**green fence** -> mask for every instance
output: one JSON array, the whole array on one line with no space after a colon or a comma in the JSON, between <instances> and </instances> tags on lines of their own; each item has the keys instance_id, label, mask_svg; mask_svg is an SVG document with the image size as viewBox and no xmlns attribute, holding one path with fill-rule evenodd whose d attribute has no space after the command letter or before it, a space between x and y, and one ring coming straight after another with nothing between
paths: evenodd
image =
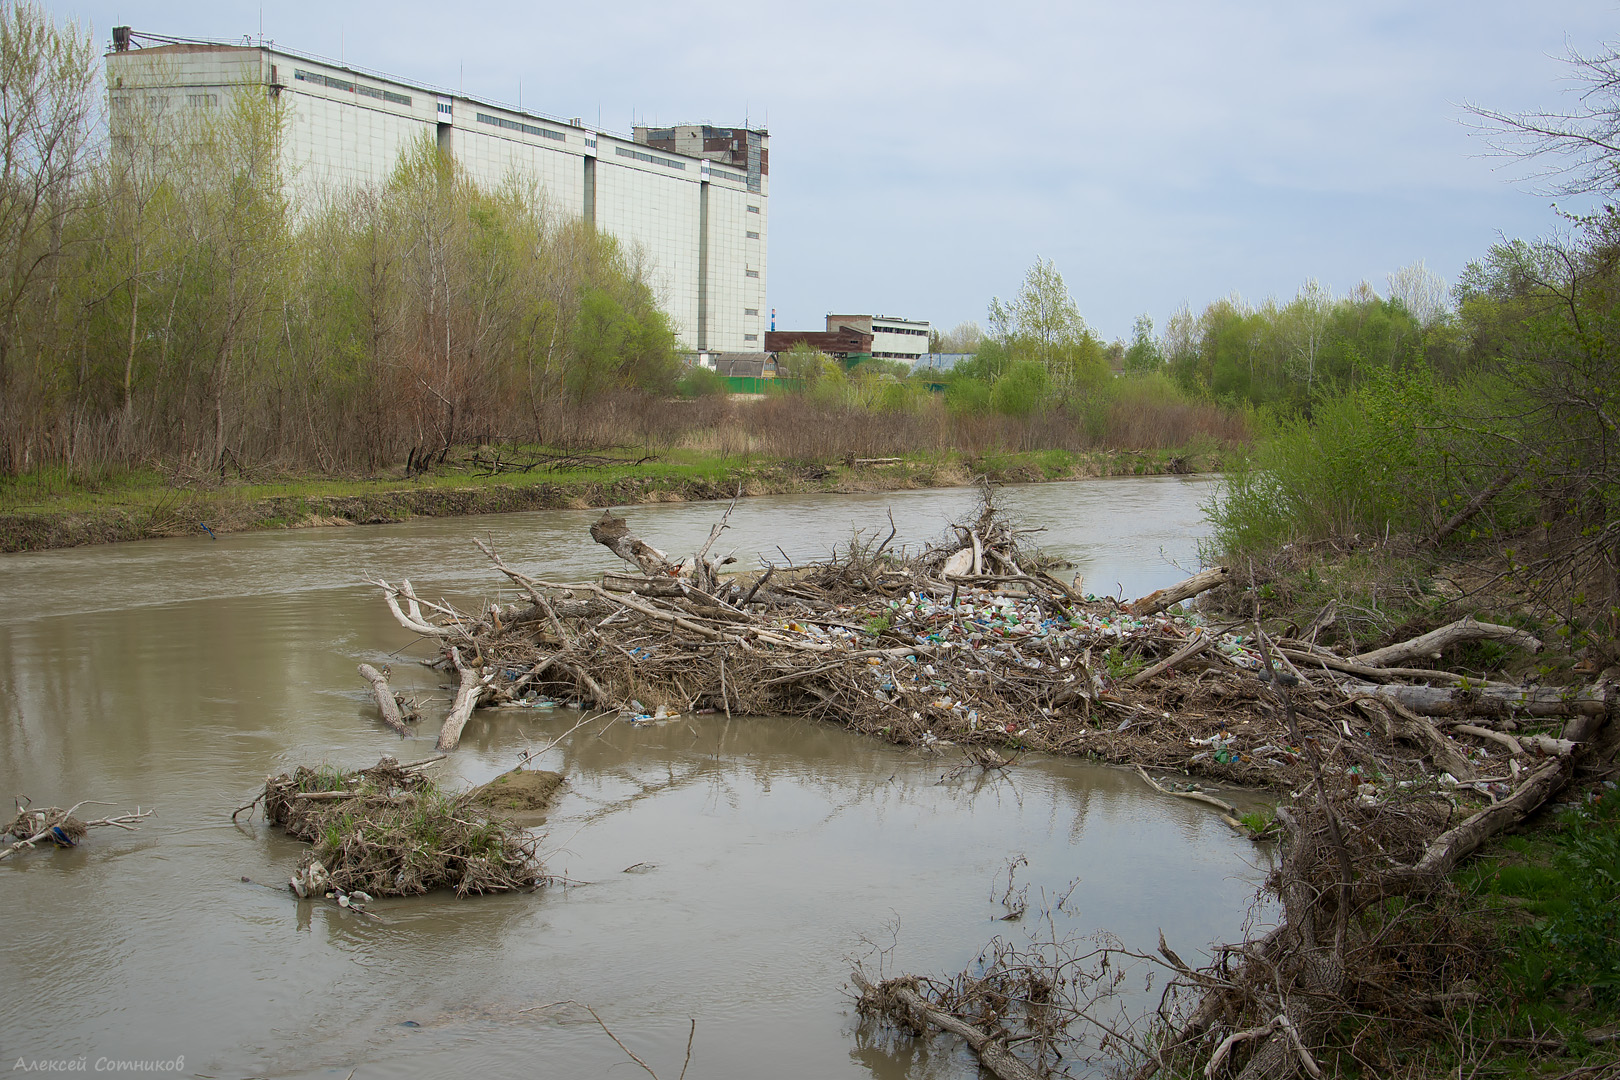
<instances>
[{"instance_id":1,"label":"green fence","mask_svg":"<svg viewBox=\"0 0 1620 1080\"><path fill-rule=\"evenodd\" d=\"M781 378L741 377L725 377L728 392L734 394L764 394L772 392L792 392L802 388L802 380Z\"/></svg>"}]
</instances>

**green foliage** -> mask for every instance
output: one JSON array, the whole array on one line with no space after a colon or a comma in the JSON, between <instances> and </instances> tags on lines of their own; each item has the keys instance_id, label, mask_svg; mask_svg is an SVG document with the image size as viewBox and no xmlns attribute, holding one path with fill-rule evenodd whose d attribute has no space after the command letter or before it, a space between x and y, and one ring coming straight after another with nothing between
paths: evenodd
<instances>
[{"instance_id":1,"label":"green foliage","mask_svg":"<svg viewBox=\"0 0 1620 1080\"><path fill-rule=\"evenodd\" d=\"M787 352L778 355L778 368L782 377L797 381L801 387L808 388L830 372L832 365L828 357L803 341L799 341Z\"/></svg>"},{"instance_id":2,"label":"green foliage","mask_svg":"<svg viewBox=\"0 0 1620 1080\"><path fill-rule=\"evenodd\" d=\"M1128 678L1145 668L1145 662L1138 656L1128 654L1117 645L1110 648L1104 657L1106 670L1110 680L1119 681Z\"/></svg>"},{"instance_id":3,"label":"green foliage","mask_svg":"<svg viewBox=\"0 0 1620 1080\"><path fill-rule=\"evenodd\" d=\"M945 400L948 408L952 414L960 416L977 416L989 412L991 405L991 387L990 382L976 378L958 375L953 372L946 385Z\"/></svg>"},{"instance_id":4,"label":"green foliage","mask_svg":"<svg viewBox=\"0 0 1620 1080\"><path fill-rule=\"evenodd\" d=\"M1566 817L1559 851L1554 858L1554 867L1564 876L1564 904L1549 917L1544 928L1545 941L1556 950L1563 970L1554 977L1564 985L1587 985L1606 1003L1620 1003L1620 794L1611 789L1604 797L1580 805Z\"/></svg>"},{"instance_id":5,"label":"green foliage","mask_svg":"<svg viewBox=\"0 0 1620 1080\"><path fill-rule=\"evenodd\" d=\"M690 399L725 395L728 391L728 385L725 377L712 369L696 365L685 369L677 381L676 388L681 397Z\"/></svg>"},{"instance_id":6,"label":"green foliage","mask_svg":"<svg viewBox=\"0 0 1620 1080\"><path fill-rule=\"evenodd\" d=\"M1126 371L1136 373L1160 372L1164 365L1164 358L1158 343L1153 336L1153 323L1151 317L1145 313L1138 316L1133 326L1133 335L1131 343L1125 350L1124 367Z\"/></svg>"},{"instance_id":7,"label":"green foliage","mask_svg":"<svg viewBox=\"0 0 1620 1080\"><path fill-rule=\"evenodd\" d=\"M1185 389L1232 402L1275 406L1282 412L1307 412L1315 401L1355 387L1374 371L1401 368L1429 360L1438 365L1449 357L1448 323L1439 318L1426 328L1397 300L1380 297L1365 283L1348 296L1337 299L1312 280L1286 306L1270 300L1257 308L1235 295L1213 302L1195 319L1189 310L1174 315L1160 350L1175 378ZM1145 340L1136 355L1149 356Z\"/></svg>"},{"instance_id":8,"label":"green foliage","mask_svg":"<svg viewBox=\"0 0 1620 1080\"><path fill-rule=\"evenodd\" d=\"M1062 277L1050 260L1038 260L1028 271L1017 295L1009 303L993 297L990 303L989 320L994 338L999 342L1009 361L1028 361L1039 365L1056 384L1093 388L1112 376L1104 354L1104 346L1084 321Z\"/></svg>"},{"instance_id":9,"label":"green foliage","mask_svg":"<svg viewBox=\"0 0 1620 1080\"><path fill-rule=\"evenodd\" d=\"M1455 392L1439 383L1427 368L1403 374L1386 369L1374 370L1360 388L1317 401L1310 416L1274 421L1250 464L1230 472L1206 515L1213 524L1216 547L1232 556L1268 550L1288 541L1415 531L1430 525L1441 503L1455 497L1465 476L1452 459L1457 443L1440 435L1441 422L1454 407Z\"/></svg>"},{"instance_id":10,"label":"green foliage","mask_svg":"<svg viewBox=\"0 0 1620 1080\"><path fill-rule=\"evenodd\" d=\"M1052 381L1047 369L1040 364L1028 361L1017 361L1010 365L991 387L989 405L995 412L1008 416L1024 417L1032 414L1046 402L1052 390Z\"/></svg>"},{"instance_id":11,"label":"green foliage","mask_svg":"<svg viewBox=\"0 0 1620 1080\"><path fill-rule=\"evenodd\" d=\"M1568 989L1590 989L1599 1006L1611 1008L1620 1003L1620 793L1611 788L1565 814L1545 841L1534 843L1521 839L1514 847L1519 861L1477 865L1464 876L1473 888L1492 896L1508 898L1531 919L1503 932L1508 953L1502 968L1517 993L1531 1004Z\"/></svg>"},{"instance_id":12,"label":"green foliage","mask_svg":"<svg viewBox=\"0 0 1620 1080\"><path fill-rule=\"evenodd\" d=\"M589 400L612 390L636 387L655 389L670 387L677 367L674 336L664 315L648 304L634 311L604 289L591 287L584 290L573 329L574 362L568 368L563 382L577 400Z\"/></svg>"},{"instance_id":13,"label":"green foliage","mask_svg":"<svg viewBox=\"0 0 1620 1080\"><path fill-rule=\"evenodd\" d=\"M140 81L112 88L106 152L89 155L98 62L92 42L70 23L57 30L47 13L23 3L0 12L0 64L15 135L7 159L42 168L39 187L20 172L0 204L0 353L0 475L60 464L163 462L188 474L240 472L266 462L340 472L404 460L407 450L526 430L538 441L568 428L578 404L629 391L668 394L678 375L675 335L646 281L642 260L580 221L557 221L537 186L478 187L427 134L406 148L388 178L371 186L320 189L308 178L283 176L281 147L291 119L288 102L253 87L226 87L216 107L153 108Z\"/></svg>"}]
</instances>

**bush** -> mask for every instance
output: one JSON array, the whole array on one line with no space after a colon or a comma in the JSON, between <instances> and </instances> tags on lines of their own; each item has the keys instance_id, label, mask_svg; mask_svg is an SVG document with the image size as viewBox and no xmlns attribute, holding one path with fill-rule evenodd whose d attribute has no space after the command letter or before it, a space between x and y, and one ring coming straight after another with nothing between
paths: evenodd
<instances>
[{"instance_id":1,"label":"bush","mask_svg":"<svg viewBox=\"0 0 1620 1080\"><path fill-rule=\"evenodd\" d=\"M725 377L711 369L695 365L686 370L677 382L676 389L680 396L686 399L722 395L728 393L728 385Z\"/></svg>"},{"instance_id":2,"label":"bush","mask_svg":"<svg viewBox=\"0 0 1620 1080\"><path fill-rule=\"evenodd\" d=\"M995 412L1008 416L1023 417L1031 415L1048 402L1052 389L1050 378L1042 364L1026 361L1012 363L990 388L989 404Z\"/></svg>"},{"instance_id":3,"label":"bush","mask_svg":"<svg viewBox=\"0 0 1620 1080\"><path fill-rule=\"evenodd\" d=\"M1457 461L1456 446L1442 434L1442 420L1453 407L1454 391L1441 386L1425 368L1405 373L1374 371L1361 388L1318 401L1310 418L1273 419L1250 466L1230 472L1206 515L1214 527L1214 542L1228 557L1273 549L1288 541L1421 532L1433 526L1441 507L1469 489Z\"/></svg>"}]
</instances>

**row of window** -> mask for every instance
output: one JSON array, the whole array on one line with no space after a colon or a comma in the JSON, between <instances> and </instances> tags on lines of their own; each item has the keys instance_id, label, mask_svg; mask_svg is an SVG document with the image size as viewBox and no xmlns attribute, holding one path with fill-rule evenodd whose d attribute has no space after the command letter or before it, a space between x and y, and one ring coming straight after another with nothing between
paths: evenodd
<instances>
[{"instance_id":1,"label":"row of window","mask_svg":"<svg viewBox=\"0 0 1620 1080\"><path fill-rule=\"evenodd\" d=\"M621 146L614 149L617 155L685 171L686 163L676 160L629 149Z\"/></svg>"},{"instance_id":2,"label":"row of window","mask_svg":"<svg viewBox=\"0 0 1620 1080\"><path fill-rule=\"evenodd\" d=\"M903 360L916 360L920 354L907 353L885 352L874 351L870 355L875 358L879 358Z\"/></svg>"},{"instance_id":3,"label":"row of window","mask_svg":"<svg viewBox=\"0 0 1620 1080\"><path fill-rule=\"evenodd\" d=\"M566 138L563 133L522 123L505 118L477 112L475 119L479 122L527 134L565 142Z\"/></svg>"},{"instance_id":4,"label":"row of window","mask_svg":"<svg viewBox=\"0 0 1620 1080\"><path fill-rule=\"evenodd\" d=\"M928 331L914 328L904 328L884 326L874 324L873 331L875 333L899 334L906 335L927 336Z\"/></svg>"},{"instance_id":5,"label":"row of window","mask_svg":"<svg viewBox=\"0 0 1620 1080\"><path fill-rule=\"evenodd\" d=\"M373 87L338 79L315 72L295 69L294 76L296 80L309 82L335 89L407 106L412 104L412 97Z\"/></svg>"},{"instance_id":6,"label":"row of window","mask_svg":"<svg viewBox=\"0 0 1620 1080\"><path fill-rule=\"evenodd\" d=\"M709 169L711 176L717 177L739 183L746 183L747 179L746 175L733 172L715 167L712 164Z\"/></svg>"},{"instance_id":7,"label":"row of window","mask_svg":"<svg viewBox=\"0 0 1620 1080\"><path fill-rule=\"evenodd\" d=\"M188 94L186 98L188 107L199 108L211 108L219 106L219 95L211 93L200 93L198 94Z\"/></svg>"}]
</instances>

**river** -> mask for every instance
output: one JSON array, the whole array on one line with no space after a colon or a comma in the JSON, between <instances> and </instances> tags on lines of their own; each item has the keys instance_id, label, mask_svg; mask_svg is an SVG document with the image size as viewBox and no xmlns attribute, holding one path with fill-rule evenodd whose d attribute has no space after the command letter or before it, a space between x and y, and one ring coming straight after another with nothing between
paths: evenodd
<instances>
[{"instance_id":1,"label":"river","mask_svg":"<svg viewBox=\"0 0 1620 1080\"><path fill-rule=\"evenodd\" d=\"M503 589L468 537L490 537L514 565L566 581L614 567L586 532L597 511L549 511L465 519L180 539L0 556L0 792L50 806L103 799L106 814L138 805L160 809L138 833L97 828L76 850L27 852L0 865L0 1060L181 1062L181 1075L307 1077L640 1075L640 1071L581 1009L555 1002L585 1003L664 1080L679 1075L691 1035L691 1077L967 1078L977 1074L966 1052L944 1041L916 1044L862 1029L845 988L850 959L885 948L888 969L939 974L961 969L995 933L1023 941L1045 907L1059 935L1112 931L1130 945L1152 946L1160 926L1184 957L1240 935L1268 858L1199 805L1151 794L1132 774L1069 760L1027 760L1002 778L949 777L952 763L802 720L700 716L659 728L597 723L564 740L540 761L570 780L543 830L547 869L572 883L522 895L379 901L375 923L327 904L300 902L282 887L302 848L261 822L234 828L230 812L253 797L265 776L303 762L369 766L382 753L427 757L446 696L365 576L411 577L420 592L468 603ZM1045 548L1074 562L1089 591L1137 595L1179 579L1194 566L1208 479L1162 477L1011 487L1001 494ZM717 548L745 564L817 557L861 527L915 546L973 510L971 490L769 497L740 501ZM444 776L481 783L569 728L576 711L477 713ZM391 661L399 688L432 699L420 736L402 743L376 720L355 663ZM669 503L625 510L640 534L674 554L697 547L722 507ZM1022 923L998 921L1011 859L1032 911Z\"/></svg>"}]
</instances>

